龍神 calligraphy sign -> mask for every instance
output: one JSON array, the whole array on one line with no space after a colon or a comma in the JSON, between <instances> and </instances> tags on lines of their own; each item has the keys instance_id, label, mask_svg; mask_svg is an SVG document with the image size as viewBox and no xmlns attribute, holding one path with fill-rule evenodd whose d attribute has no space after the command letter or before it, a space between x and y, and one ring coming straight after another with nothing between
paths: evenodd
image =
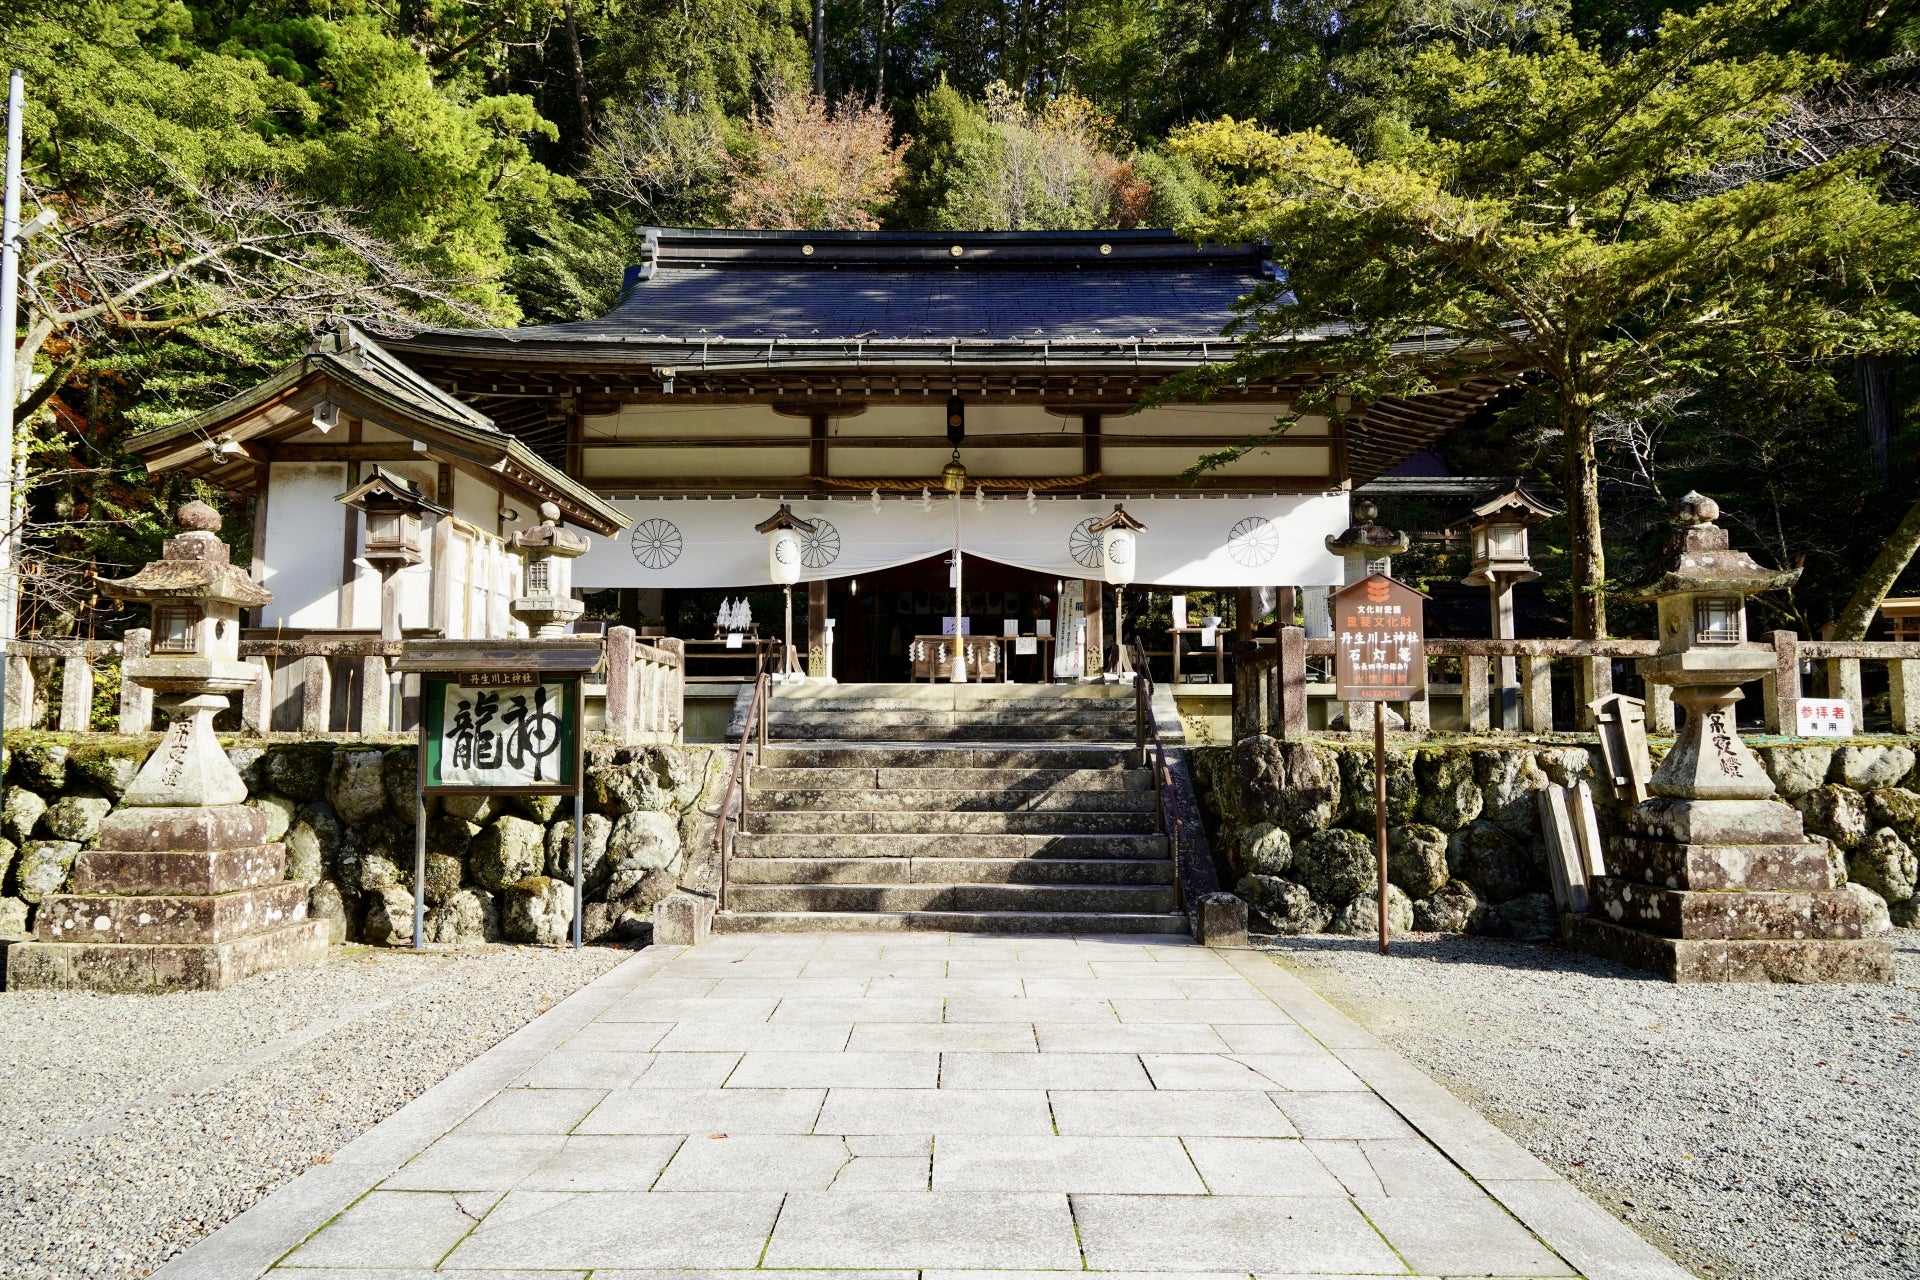
<instances>
[{"instance_id":1,"label":"\u9f8d\u795e calligraphy sign","mask_svg":"<svg viewBox=\"0 0 1920 1280\"><path fill-rule=\"evenodd\" d=\"M1424 596L1412 588L1380 573L1336 591L1331 600L1334 618L1336 697L1342 701L1363 702L1413 701L1425 695Z\"/></svg>"},{"instance_id":2,"label":"\u9f8d\u795e calligraphy sign","mask_svg":"<svg viewBox=\"0 0 1920 1280\"><path fill-rule=\"evenodd\" d=\"M548 677L533 683L507 685L471 674L458 677L424 679L421 686L425 710L425 789L495 790L564 793L573 791L577 782L580 705L577 679Z\"/></svg>"}]
</instances>

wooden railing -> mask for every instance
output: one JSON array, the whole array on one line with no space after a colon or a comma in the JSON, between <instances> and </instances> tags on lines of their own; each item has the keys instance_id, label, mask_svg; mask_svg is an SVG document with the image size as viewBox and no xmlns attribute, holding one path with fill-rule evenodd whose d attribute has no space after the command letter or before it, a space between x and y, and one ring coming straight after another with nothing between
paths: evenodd
<instances>
[{"instance_id":1,"label":"wooden railing","mask_svg":"<svg viewBox=\"0 0 1920 1280\"><path fill-rule=\"evenodd\" d=\"M410 732L418 728L417 677L405 677L399 716L392 715L389 663L403 654L407 642L365 637L305 637L294 639L250 639L239 642L239 658L257 668L260 677L238 698L238 730L251 736L276 731L312 734ZM146 656L151 633L140 628L128 632L123 641L25 640L8 645L7 727L142 733L153 728L152 692L122 680L116 717L96 717L93 710L97 673L118 670L125 659ZM608 658L604 686L590 678L587 691L590 713L604 705L604 733L621 742L639 745L671 744L681 740L684 716L684 658L678 639L639 642L631 628L613 627L605 639ZM36 664L58 663L61 693L57 708L36 716Z\"/></svg>"}]
</instances>

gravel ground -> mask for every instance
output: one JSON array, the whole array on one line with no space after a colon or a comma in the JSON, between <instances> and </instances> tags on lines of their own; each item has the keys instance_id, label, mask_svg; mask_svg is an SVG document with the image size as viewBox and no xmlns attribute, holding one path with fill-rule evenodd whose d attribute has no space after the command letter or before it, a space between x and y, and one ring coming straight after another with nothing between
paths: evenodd
<instances>
[{"instance_id":1,"label":"gravel ground","mask_svg":"<svg viewBox=\"0 0 1920 1280\"><path fill-rule=\"evenodd\" d=\"M1442 935L1420 935L1396 942L1386 959L1365 939L1309 937L1262 941L1317 991L1388 1041L1549 1164L1702 1277L1777 1280L1913 1278L1920 1269L1920 932L1899 931L1897 983L1884 986L1673 986L1601 960L1551 947Z\"/></svg>"},{"instance_id":2,"label":"gravel ground","mask_svg":"<svg viewBox=\"0 0 1920 1280\"><path fill-rule=\"evenodd\" d=\"M597 947L579 952L504 947L429 954L337 948L328 964L257 976L223 992L144 996L37 993L0 993L0 1272L10 1280L142 1276L334 1151L630 953Z\"/></svg>"}]
</instances>

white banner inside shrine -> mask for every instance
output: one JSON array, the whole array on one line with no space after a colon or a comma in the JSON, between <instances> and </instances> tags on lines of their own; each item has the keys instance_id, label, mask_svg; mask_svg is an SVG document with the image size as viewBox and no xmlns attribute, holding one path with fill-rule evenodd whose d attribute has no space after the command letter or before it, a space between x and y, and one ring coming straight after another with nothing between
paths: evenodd
<instances>
[{"instance_id":1,"label":"white banner inside shrine","mask_svg":"<svg viewBox=\"0 0 1920 1280\"><path fill-rule=\"evenodd\" d=\"M1087 529L1113 511L1115 499L992 494L983 500L937 493L924 500L916 494L790 500L795 515L816 525L815 533L801 535L802 582L850 577L945 554L954 546L956 507L962 553L1057 577L1099 579L1103 572L1100 537ZM1126 499L1125 509L1147 527L1138 535L1136 584L1205 587L1340 585L1341 563L1325 549L1325 540L1349 525L1347 496L1331 494ZM612 503L634 521L626 536L597 539L575 566L575 585L590 591L615 587L740 588L770 583L766 538L753 528L779 508L779 498L632 498Z\"/></svg>"}]
</instances>

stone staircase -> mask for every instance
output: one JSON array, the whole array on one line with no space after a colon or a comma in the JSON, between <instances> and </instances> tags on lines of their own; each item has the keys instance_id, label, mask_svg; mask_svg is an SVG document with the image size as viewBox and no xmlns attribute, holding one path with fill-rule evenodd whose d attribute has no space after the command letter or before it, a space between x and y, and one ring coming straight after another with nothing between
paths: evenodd
<instances>
[{"instance_id":1,"label":"stone staircase","mask_svg":"<svg viewBox=\"0 0 1920 1280\"><path fill-rule=\"evenodd\" d=\"M1178 910L1167 840L1160 832L1150 772L1130 762L1135 717L1132 689L1126 686L966 685L799 686L778 691L769 711L769 746L751 773L730 869L729 908L714 919L716 930L946 930L992 932L1185 933L1186 916Z\"/></svg>"}]
</instances>

